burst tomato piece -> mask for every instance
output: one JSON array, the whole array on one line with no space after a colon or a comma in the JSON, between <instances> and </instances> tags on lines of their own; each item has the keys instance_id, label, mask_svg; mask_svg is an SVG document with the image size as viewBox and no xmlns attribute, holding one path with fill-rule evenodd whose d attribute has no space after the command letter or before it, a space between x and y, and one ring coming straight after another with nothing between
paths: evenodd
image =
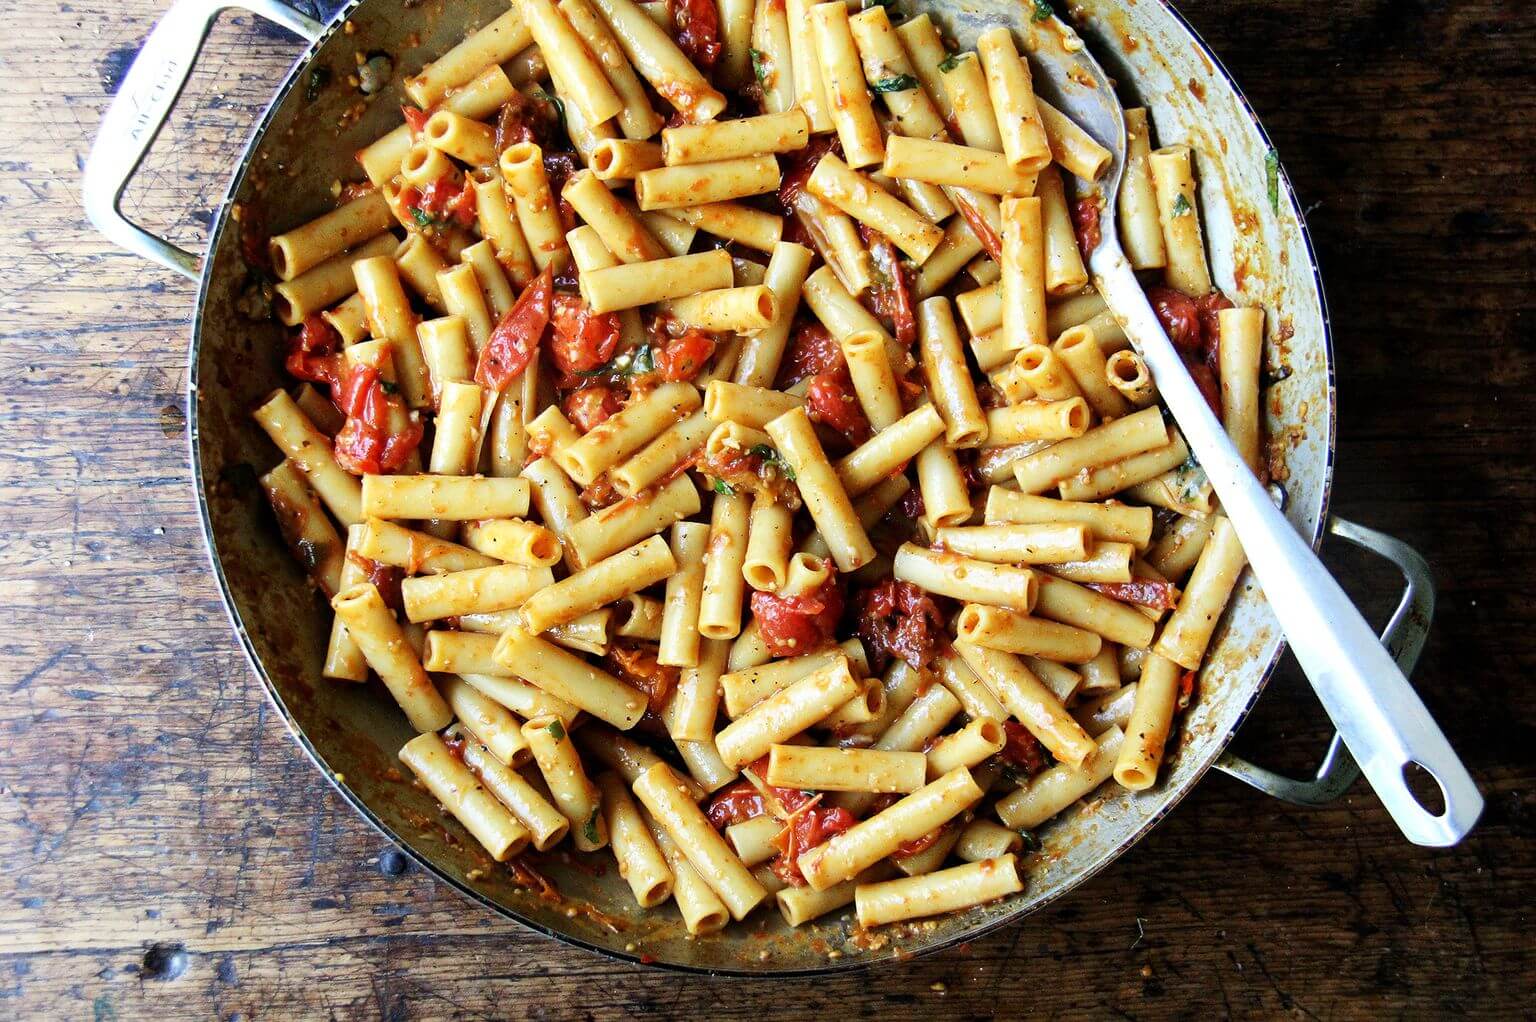
<instances>
[{"instance_id":1,"label":"burst tomato piece","mask_svg":"<svg viewBox=\"0 0 1536 1022\"><path fill-rule=\"evenodd\" d=\"M788 216L795 212L797 199L804 190L807 180L821 158L829 152L842 153L837 135L814 135L805 148L791 156L787 156L782 160L783 168L778 198L783 214Z\"/></svg>"},{"instance_id":2,"label":"burst tomato piece","mask_svg":"<svg viewBox=\"0 0 1536 1022\"><path fill-rule=\"evenodd\" d=\"M596 384L578 389L567 395L562 403L564 413L578 431L584 434L622 409L623 401L619 391L606 385Z\"/></svg>"},{"instance_id":3,"label":"burst tomato piece","mask_svg":"<svg viewBox=\"0 0 1536 1022\"><path fill-rule=\"evenodd\" d=\"M1147 297L1173 344L1182 352L1197 353L1201 347L1201 325L1197 307L1193 299L1174 289L1160 286L1147 287Z\"/></svg>"},{"instance_id":4,"label":"burst tomato piece","mask_svg":"<svg viewBox=\"0 0 1536 1022\"><path fill-rule=\"evenodd\" d=\"M858 821L846 808L809 805L796 813L772 842L781 852L770 867L779 878L794 886L803 886L806 881L798 866L798 859L803 853L824 843L832 837L853 827Z\"/></svg>"},{"instance_id":5,"label":"burst tomato piece","mask_svg":"<svg viewBox=\"0 0 1536 1022\"><path fill-rule=\"evenodd\" d=\"M1027 775L1032 776L1049 767L1049 758L1043 746L1023 725L1015 721L1004 721L1005 745L999 754L1002 759Z\"/></svg>"},{"instance_id":6,"label":"burst tomato piece","mask_svg":"<svg viewBox=\"0 0 1536 1022\"><path fill-rule=\"evenodd\" d=\"M420 135L423 130L430 115L425 111L414 106L402 105L401 109L402 115L408 127L409 133L413 136Z\"/></svg>"},{"instance_id":7,"label":"burst tomato piece","mask_svg":"<svg viewBox=\"0 0 1536 1022\"><path fill-rule=\"evenodd\" d=\"M400 191L400 201L416 221L419 227L454 225L468 228L476 222L476 194L469 178L457 179L445 177L429 183L423 188L408 186Z\"/></svg>"},{"instance_id":8,"label":"burst tomato piece","mask_svg":"<svg viewBox=\"0 0 1536 1022\"><path fill-rule=\"evenodd\" d=\"M840 372L836 370L817 374L811 377L807 395L807 413L812 422L820 422L849 439L850 443L858 443L869 436L871 428L858 400L845 365Z\"/></svg>"},{"instance_id":9,"label":"burst tomato piece","mask_svg":"<svg viewBox=\"0 0 1536 1022\"><path fill-rule=\"evenodd\" d=\"M648 699L647 713L659 714L668 701L676 687L680 672L679 668L660 665L655 650L639 646L616 646L611 650L606 659L620 679L645 693Z\"/></svg>"},{"instance_id":10,"label":"burst tomato piece","mask_svg":"<svg viewBox=\"0 0 1536 1022\"><path fill-rule=\"evenodd\" d=\"M500 392L523 371L532 359L550 320L553 284L551 271L547 269L530 283L514 305L496 326L481 353L475 376L477 384Z\"/></svg>"},{"instance_id":11,"label":"burst tomato piece","mask_svg":"<svg viewBox=\"0 0 1536 1022\"><path fill-rule=\"evenodd\" d=\"M1173 609L1176 602L1176 587L1170 582L1153 580L1148 578L1136 577L1129 582L1119 583L1087 583L1088 587L1118 601L1161 610Z\"/></svg>"},{"instance_id":12,"label":"burst tomato piece","mask_svg":"<svg viewBox=\"0 0 1536 1022\"><path fill-rule=\"evenodd\" d=\"M932 660L944 632L944 618L933 598L912 583L888 578L861 591L855 599L858 633L865 641L872 660L882 669L892 657L898 657L914 667L926 667Z\"/></svg>"},{"instance_id":13,"label":"burst tomato piece","mask_svg":"<svg viewBox=\"0 0 1536 1022\"><path fill-rule=\"evenodd\" d=\"M707 74L714 68L723 48L719 15L714 0L677 0L673 5L673 19L677 29L676 43L698 68Z\"/></svg>"},{"instance_id":14,"label":"burst tomato piece","mask_svg":"<svg viewBox=\"0 0 1536 1022\"><path fill-rule=\"evenodd\" d=\"M763 815L766 811L764 796L750 780L742 779L725 786L712 798L705 814L713 827L719 829Z\"/></svg>"},{"instance_id":15,"label":"burst tomato piece","mask_svg":"<svg viewBox=\"0 0 1536 1022\"><path fill-rule=\"evenodd\" d=\"M813 375L839 370L847 374L846 362L839 346L824 326L813 321L803 320L795 324L780 374L780 387L787 387Z\"/></svg>"},{"instance_id":16,"label":"burst tomato piece","mask_svg":"<svg viewBox=\"0 0 1536 1022\"><path fill-rule=\"evenodd\" d=\"M872 261L880 276L877 285L868 291L867 300L872 312L889 324L897 341L905 347L909 347L916 341L917 331L915 314L908 277L895 246L884 235L861 224L859 229L871 256Z\"/></svg>"},{"instance_id":17,"label":"burst tomato piece","mask_svg":"<svg viewBox=\"0 0 1536 1022\"><path fill-rule=\"evenodd\" d=\"M399 397L390 393L376 365L360 364L353 367L341 382L338 406L349 417L334 441L334 454L341 467L355 474L378 474L399 468L416 448L422 439L423 428L419 419L409 415Z\"/></svg>"},{"instance_id":18,"label":"burst tomato piece","mask_svg":"<svg viewBox=\"0 0 1536 1022\"><path fill-rule=\"evenodd\" d=\"M538 137L532 127L533 111L531 101L520 92L513 90L509 99L499 110L497 120L494 139L495 147L498 154L515 144L538 142Z\"/></svg>"},{"instance_id":19,"label":"burst tomato piece","mask_svg":"<svg viewBox=\"0 0 1536 1022\"><path fill-rule=\"evenodd\" d=\"M578 294L563 291L553 294L551 316L553 329L548 352L558 368L565 373L583 373L598 368L611 359L620 339L623 324L616 313L594 313Z\"/></svg>"},{"instance_id":20,"label":"burst tomato piece","mask_svg":"<svg viewBox=\"0 0 1536 1022\"><path fill-rule=\"evenodd\" d=\"M1100 201L1095 195L1075 200L1071 208L1072 224L1078 247L1084 259L1100 245L1102 238L1100 219Z\"/></svg>"},{"instance_id":21,"label":"burst tomato piece","mask_svg":"<svg viewBox=\"0 0 1536 1022\"><path fill-rule=\"evenodd\" d=\"M691 380L703 369L715 350L716 342L707 334L702 331L690 329L681 336L671 340L653 353L656 369L666 380L675 382Z\"/></svg>"},{"instance_id":22,"label":"burst tomato piece","mask_svg":"<svg viewBox=\"0 0 1536 1022\"><path fill-rule=\"evenodd\" d=\"M1220 337L1219 316L1220 311L1234 307L1232 302L1221 292L1215 291L1194 301L1203 334L1202 356L1206 365L1213 373L1218 372L1219 346Z\"/></svg>"},{"instance_id":23,"label":"burst tomato piece","mask_svg":"<svg viewBox=\"0 0 1536 1022\"><path fill-rule=\"evenodd\" d=\"M286 371L296 378L328 385L334 392L341 383L342 361L338 351L340 347L340 335L317 313L306 318L298 332L289 337L289 350L285 362Z\"/></svg>"},{"instance_id":24,"label":"burst tomato piece","mask_svg":"<svg viewBox=\"0 0 1536 1022\"><path fill-rule=\"evenodd\" d=\"M751 599L751 610L759 625L760 635L768 649L776 656L787 656L809 652L831 640L845 604L845 598L835 572L829 572L828 578L817 590L802 596L781 597L767 592L753 592Z\"/></svg>"}]
</instances>

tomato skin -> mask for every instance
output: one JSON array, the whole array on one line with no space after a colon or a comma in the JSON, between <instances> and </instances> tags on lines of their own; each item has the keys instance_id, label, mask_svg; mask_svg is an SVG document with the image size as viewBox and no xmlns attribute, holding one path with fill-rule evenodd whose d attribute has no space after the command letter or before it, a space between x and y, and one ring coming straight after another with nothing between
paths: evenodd
<instances>
[{"instance_id":1,"label":"tomato skin","mask_svg":"<svg viewBox=\"0 0 1536 1022\"><path fill-rule=\"evenodd\" d=\"M795 213L797 200L805 188L807 180L822 157L830 152L841 154L840 142L836 135L814 135L805 148L794 154L784 158L778 198L783 214L787 217Z\"/></svg>"},{"instance_id":2,"label":"tomato skin","mask_svg":"<svg viewBox=\"0 0 1536 1022\"><path fill-rule=\"evenodd\" d=\"M423 433L422 422L415 416L404 416L405 427L397 432L391 427L396 412L404 413L404 403L396 396L390 394L377 366L361 364L352 367L341 383L338 404L348 419L334 440L334 453L339 466L357 475L384 473L401 467L420 443Z\"/></svg>"},{"instance_id":3,"label":"tomato skin","mask_svg":"<svg viewBox=\"0 0 1536 1022\"><path fill-rule=\"evenodd\" d=\"M698 68L707 74L713 69L723 49L719 16L714 0L678 0L673 6L673 17L677 30L676 43Z\"/></svg>"},{"instance_id":4,"label":"tomato skin","mask_svg":"<svg viewBox=\"0 0 1536 1022\"><path fill-rule=\"evenodd\" d=\"M341 383L342 361L339 352L341 337L317 312L305 319L298 333L289 337L289 352L284 363L288 373L296 378L329 385L335 391Z\"/></svg>"},{"instance_id":5,"label":"tomato skin","mask_svg":"<svg viewBox=\"0 0 1536 1022\"><path fill-rule=\"evenodd\" d=\"M750 602L752 614L758 620L761 639L774 656L787 656L810 652L831 640L845 604L845 597L833 571L817 591L801 596L781 597L768 592L758 591L753 593Z\"/></svg>"},{"instance_id":6,"label":"tomato skin","mask_svg":"<svg viewBox=\"0 0 1536 1022\"><path fill-rule=\"evenodd\" d=\"M1084 197L1074 201L1071 210L1072 223L1079 250L1085 261L1092 252L1098 248L1102 240L1099 199L1093 197Z\"/></svg>"},{"instance_id":7,"label":"tomato skin","mask_svg":"<svg viewBox=\"0 0 1536 1022\"><path fill-rule=\"evenodd\" d=\"M597 384L580 388L567 395L562 402L563 411L578 431L585 434L624 408L622 398L617 390L605 385Z\"/></svg>"},{"instance_id":8,"label":"tomato skin","mask_svg":"<svg viewBox=\"0 0 1536 1022\"><path fill-rule=\"evenodd\" d=\"M839 370L846 374L847 366L840 347L823 325L810 321L801 321L794 327L780 373L780 388L788 387L812 375Z\"/></svg>"},{"instance_id":9,"label":"tomato skin","mask_svg":"<svg viewBox=\"0 0 1536 1022\"><path fill-rule=\"evenodd\" d=\"M855 600L858 633L864 640L872 661L882 670L891 657L898 657L914 667L926 667L932 660L944 636L945 620L933 598L912 583L887 578L859 593Z\"/></svg>"},{"instance_id":10,"label":"tomato skin","mask_svg":"<svg viewBox=\"0 0 1536 1022\"><path fill-rule=\"evenodd\" d=\"M420 226L424 228L446 224L453 224L468 228L476 223L476 194L471 181L467 178L460 180L445 176L423 187L407 186L400 191L400 202L413 216L424 221Z\"/></svg>"},{"instance_id":11,"label":"tomato skin","mask_svg":"<svg viewBox=\"0 0 1536 1022\"><path fill-rule=\"evenodd\" d=\"M814 422L820 422L848 438L851 443L858 443L869 436L871 428L854 391L848 372L845 367L841 373L835 371L819 373L812 377L807 394L807 409L809 418Z\"/></svg>"},{"instance_id":12,"label":"tomato skin","mask_svg":"<svg viewBox=\"0 0 1536 1022\"><path fill-rule=\"evenodd\" d=\"M1087 587L1118 601L1161 610L1171 610L1176 604L1177 589L1172 583L1135 576L1130 582L1116 583L1086 583Z\"/></svg>"},{"instance_id":13,"label":"tomato skin","mask_svg":"<svg viewBox=\"0 0 1536 1022\"><path fill-rule=\"evenodd\" d=\"M500 393L526 368L533 357L550 320L553 283L552 271L547 268L529 284L517 301L497 325L481 353L475 376L476 383Z\"/></svg>"},{"instance_id":14,"label":"tomato skin","mask_svg":"<svg viewBox=\"0 0 1536 1022\"><path fill-rule=\"evenodd\" d=\"M1193 299L1174 289L1160 286L1150 286L1146 291L1148 299L1173 344L1182 353L1198 353L1201 347L1201 325L1197 307Z\"/></svg>"},{"instance_id":15,"label":"tomato skin","mask_svg":"<svg viewBox=\"0 0 1536 1022\"><path fill-rule=\"evenodd\" d=\"M1051 763L1040 741L1021 724L1015 721L1004 721L1005 745L999 756L1006 761L1029 776L1033 776L1047 768Z\"/></svg>"},{"instance_id":16,"label":"tomato skin","mask_svg":"<svg viewBox=\"0 0 1536 1022\"><path fill-rule=\"evenodd\" d=\"M803 853L824 843L832 837L849 829L858 822L846 808L811 805L795 813L788 824L772 842L781 852L770 867L780 879L793 886L804 886L806 881L798 866L798 859Z\"/></svg>"},{"instance_id":17,"label":"tomato skin","mask_svg":"<svg viewBox=\"0 0 1536 1022\"><path fill-rule=\"evenodd\" d=\"M957 211L982 246L987 255L995 261L1001 259L1001 238L976 208L962 198L955 203Z\"/></svg>"},{"instance_id":18,"label":"tomato skin","mask_svg":"<svg viewBox=\"0 0 1536 1022\"><path fill-rule=\"evenodd\" d=\"M617 313L594 313L578 294L563 291L553 294L551 317L553 329L548 352L558 368L564 373L583 373L598 368L611 359L620 339L622 324Z\"/></svg>"},{"instance_id":19,"label":"tomato skin","mask_svg":"<svg viewBox=\"0 0 1536 1022\"><path fill-rule=\"evenodd\" d=\"M1233 308L1234 304L1219 291L1213 292L1194 301L1203 334L1202 353L1206 366L1214 373L1219 373L1219 346L1220 338L1219 315L1220 311Z\"/></svg>"},{"instance_id":20,"label":"tomato skin","mask_svg":"<svg viewBox=\"0 0 1536 1022\"><path fill-rule=\"evenodd\" d=\"M421 134L430 115L425 111L411 105L402 105L401 112L410 133L413 137Z\"/></svg>"},{"instance_id":21,"label":"tomato skin","mask_svg":"<svg viewBox=\"0 0 1536 1022\"><path fill-rule=\"evenodd\" d=\"M743 778L728 785L713 796L705 814L714 828L719 829L763 815L767 811L763 795L751 781Z\"/></svg>"},{"instance_id":22,"label":"tomato skin","mask_svg":"<svg viewBox=\"0 0 1536 1022\"><path fill-rule=\"evenodd\" d=\"M655 367L667 381L676 382L691 380L703 370L710 357L714 354L716 343L710 336L702 331L690 329L681 336L668 342L665 346L654 352Z\"/></svg>"},{"instance_id":23,"label":"tomato skin","mask_svg":"<svg viewBox=\"0 0 1536 1022\"><path fill-rule=\"evenodd\" d=\"M861 224L859 230L869 250L874 264L884 276L886 281L868 292L868 300L872 310L877 316L889 321L894 335L902 347L909 347L917 340L917 325L908 278L895 247L883 234L874 231Z\"/></svg>"}]
</instances>

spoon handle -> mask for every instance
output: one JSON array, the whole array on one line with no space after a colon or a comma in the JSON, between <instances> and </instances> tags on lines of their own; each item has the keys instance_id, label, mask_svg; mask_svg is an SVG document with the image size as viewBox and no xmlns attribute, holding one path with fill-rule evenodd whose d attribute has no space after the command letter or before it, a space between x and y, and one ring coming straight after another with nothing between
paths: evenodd
<instances>
[{"instance_id":1,"label":"spoon handle","mask_svg":"<svg viewBox=\"0 0 1536 1022\"><path fill-rule=\"evenodd\" d=\"M1242 459L1182 364L1118 246L1103 244L1092 256L1100 291L1147 364L1161 394L1218 496L1271 606L1301 666L1341 736L1390 814L1410 841L1424 846L1450 846L1468 833L1482 812L1483 800L1467 770L1400 669L1337 582L1293 528ZM1424 808L1408 785L1404 768L1414 762L1434 776L1444 797L1445 811L1437 817Z\"/></svg>"}]
</instances>

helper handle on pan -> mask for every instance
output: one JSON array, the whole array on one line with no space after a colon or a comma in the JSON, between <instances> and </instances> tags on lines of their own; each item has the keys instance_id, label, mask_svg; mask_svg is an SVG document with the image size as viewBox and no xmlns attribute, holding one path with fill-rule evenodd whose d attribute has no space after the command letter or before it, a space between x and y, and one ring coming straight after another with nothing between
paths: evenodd
<instances>
[{"instance_id":1,"label":"helper handle on pan","mask_svg":"<svg viewBox=\"0 0 1536 1022\"><path fill-rule=\"evenodd\" d=\"M150 33L103 118L84 170L83 202L91 222L116 244L194 280L199 276L201 258L127 220L119 208L121 196L163 126L182 91L216 17L230 7L242 7L311 41L319 37L324 25L277 0L178 0Z\"/></svg>"},{"instance_id":2,"label":"helper handle on pan","mask_svg":"<svg viewBox=\"0 0 1536 1022\"><path fill-rule=\"evenodd\" d=\"M1435 589L1427 563L1417 551L1393 537L1334 516L1329 523L1329 533L1375 553L1392 562L1403 575L1405 586L1399 604L1381 634L1381 640L1406 677L1414 670L1425 643L1435 607ZM1359 777L1360 770L1337 730L1314 777L1306 780L1293 779L1227 751L1216 764L1216 768L1266 794L1294 804L1316 806L1327 804L1345 793Z\"/></svg>"}]
</instances>

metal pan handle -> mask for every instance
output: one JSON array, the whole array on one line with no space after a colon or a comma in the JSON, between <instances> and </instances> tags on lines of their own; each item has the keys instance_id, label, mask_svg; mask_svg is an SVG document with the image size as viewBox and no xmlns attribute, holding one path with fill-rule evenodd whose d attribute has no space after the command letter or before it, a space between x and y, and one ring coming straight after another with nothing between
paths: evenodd
<instances>
[{"instance_id":1,"label":"metal pan handle","mask_svg":"<svg viewBox=\"0 0 1536 1022\"><path fill-rule=\"evenodd\" d=\"M1435 610L1435 589L1427 562L1416 550L1393 537L1335 516L1329 523L1329 533L1391 561L1403 575L1405 586L1398 606L1380 635L1383 643L1405 676L1410 676L1423 650ZM1216 762L1216 768L1266 794L1297 805L1322 806L1343 795L1360 776L1361 770L1336 730L1313 778L1297 780L1252 762L1229 751Z\"/></svg>"},{"instance_id":2,"label":"metal pan handle","mask_svg":"<svg viewBox=\"0 0 1536 1022\"><path fill-rule=\"evenodd\" d=\"M229 7L240 7L277 24L312 42L322 33L324 25L277 0L178 0L150 33L103 118L84 170L83 203L89 219L103 234L122 247L192 279L199 277L201 258L128 220L119 208L122 195L169 116L184 87L216 17Z\"/></svg>"}]
</instances>

